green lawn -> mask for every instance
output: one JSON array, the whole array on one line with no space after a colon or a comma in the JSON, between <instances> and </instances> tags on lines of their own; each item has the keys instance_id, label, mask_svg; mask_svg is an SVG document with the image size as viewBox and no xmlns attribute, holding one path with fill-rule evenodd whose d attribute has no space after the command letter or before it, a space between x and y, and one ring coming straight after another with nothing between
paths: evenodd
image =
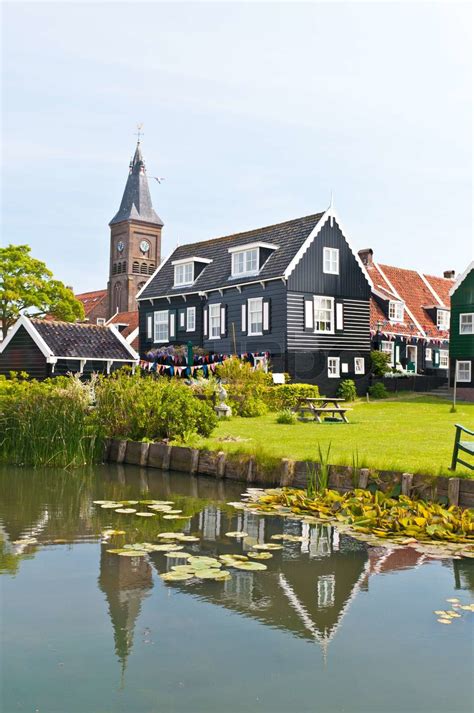
<instances>
[{"instance_id":1,"label":"green lawn","mask_svg":"<svg viewBox=\"0 0 474 713\"><path fill-rule=\"evenodd\" d=\"M317 460L319 442L324 449L331 443L330 463L352 465L353 454L358 453L360 465L382 470L391 469L406 472L448 475L455 431L454 424L459 423L474 429L474 404L458 403L457 413L450 413L451 404L436 397L418 396L412 394L387 400L368 403L362 400L350 405L349 424L300 422L294 425L281 425L276 423L276 414L272 413L256 418L233 418L220 422L212 437L204 441L204 448L231 451L264 452L271 456L286 457L302 460L309 459ZM473 471L458 465L455 475L474 475Z\"/></svg>"}]
</instances>

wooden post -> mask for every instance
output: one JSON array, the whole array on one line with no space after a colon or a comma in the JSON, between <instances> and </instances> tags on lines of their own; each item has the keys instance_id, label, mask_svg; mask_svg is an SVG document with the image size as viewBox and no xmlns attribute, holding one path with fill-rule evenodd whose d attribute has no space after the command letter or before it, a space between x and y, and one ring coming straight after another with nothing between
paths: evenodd
<instances>
[{"instance_id":1,"label":"wooden post","mask_svg":"<svg viewBox=\"0 0 474 713\"><path fill-rule=\"evenodd\" d=\"M402 495L410 496L412 488L413 478L413 474L407 473L403 473L402 476L401 487L401 491Z\"/></svg>"},{"instance_id":2,"label":"wooden post","mask_svg":"<svg viewBox=\"0 0 474 713\"><path fill-rule=\"evenodd\" d=\"M359 477L358 488L365 489L366 489L368 485L369 475L369 469L365 468L361 468L359 473Z\"/></svg>"},{"instance_id":3,"label":"wooden post","mask_svg":"<svg viewBox=\"0 0 474 713\"><path fill-rule=\"evenodd\" d=\"M162 467L161 465L162 470L167 471L170 469L171 453L172 446L166 445L168 446L164 446L163 458L162 463Z\"/></svg>"},{"instance_id":4,"label":"wooden post","mask_svg":"<svg viewBox=\"0 0 474 713\"><path fill-rule=\"evenodd\" d=\"M226 457L226 453L222 451L221 451L217 454L216 477L220 479L225 477L225 473Z\"/></svg>"},{"instance_id":5,"label":"wooden post","mask_svg":"<svg viewBox=\"0 0 474 713\"><path fill-rule=\"evenodd\" d=\"M199 455L199 449L191 449L191 455L190 472L191 476L196 474L198 469Z\"/></svg>"},{"instance_id":6,"label":"wooden post","mask_svg":"<svg viewBox=\"0 0 474 713\"><path fill-rule=\"evenodd\" d=\"M457 381L457 372L458 366L457 359L455 360L454 369L453 390L453 411L455 411L456 407L456 403ZM449 371L448 373L448 389L449 387Z\"/></svg>"},{"instance_id":7,"label":"wooden post","mask_svg":"<svg viewBox=\"0 0 474 713\"><path fill-rule=\"evenodd\" d=\"M448 501L449 505L453 505L457 506L459 504L459 500L460 478L448 478Z\"/></svg>"}]
</instances>

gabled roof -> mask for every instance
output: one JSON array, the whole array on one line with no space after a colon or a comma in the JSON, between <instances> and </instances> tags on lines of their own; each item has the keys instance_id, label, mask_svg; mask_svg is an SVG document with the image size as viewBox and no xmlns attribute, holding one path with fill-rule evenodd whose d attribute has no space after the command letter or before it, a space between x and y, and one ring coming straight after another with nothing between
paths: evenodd
<instances>
[{"instance_id":1,"label":"gabled roof","mask_svg":"<svg viewBox=\"0 0 474 713\"><path fill-rule=\"evenodd\" d=\"M283 277L286 269L296 254L324 214L319 213L292 220L240 233L177 247L169 258L163 262L139 294L139 300L155 297L198 292L230 287L235 284L242 284ZM269 243L278 247L269 256L257 276L241 276L237 278L231 278L231 259L229 249L257 242ZM174 261L194 257L198 257L213 260L203 270L192 285L174 288Z\"/></svg>"},{"instance_id":2,"label":"gabled roof","mask_svg":"<svg viewBox=\"0 0 474 713\"><path fill-rule=\"evenodd\" d=\"M458 277L451 289L449 293L451 297L465 279L469 273L473 270L474 270L474 261L472 261L467 267L463 273Z\"/></svg>"},{"instance_id":3,"label":"gabled roof","mask_svg":"<svg viewBox=\"0 0 474 713\"><path fill-rule=\"evenodd\" d=\"M82 302L86 318L90 312L106 299L108 294L107 289L103 289L105 290L100 290L83 293L75 295L76 299Z\"/></svg>"},{"instance_id":4,"label":"gabled roof","mask_svg":"<svg viewBox=\"0 0 474 713\"><path fill-rule=\"evenodd\" d=\"M112 318L108 320L107 325L125 326L119 332L134 349L138 349L138 331L139 315L137 310L132 312L123 312L115 314Z\"/></svg>"},{"instance_id":5,"label":"gabled roof","mask_svg":"<svg viewBox=\"0 0 474 713\"><path fill-rule=\"evenodd\" d=\"M380 327L381 331L408 336L448 339L449 331L438 329L436 322L429 310L434 306L439 309L450 308L449 291L455 281L451 279L423 274L414 270L379 264L373 262L366 267L373 280L373 295L371 299L371 329L376 330ZM405 306L404 319L402 323L390 322L387 316L374 296L388 300L402 301Z\"/></svg>"},{"instance_id":6,"label":"gabled roof","mask_svg":"<svg viewBox=\"0 0 474 713\"><path fill-rule=\"evenodd\" d=\"M47 359L52 360L57 358L76 359L86 359L100 361L120 361L133 362L138 360L139 356L120 333L113 327L102 326L80 323L72 323L31 318L22 315L8 333L7 337L0 345L0 352L3 352L20 328L24 327Z\"/></svg>"},{"instance_id":7,"label":"gabled roof","mask_svg":"<svg viewBox=\"0 0 474 713\"><path fill-rule=\"evenodd\" d=\"M161 226L163 226L163 222L153 208L146 173L143 157L141 152L140 141L138 141L134 156L130 164L129 170L129 174L119 210L109 223L111 225L125 221L131 220L135 220Z\"/></svg>"}]
</instances>

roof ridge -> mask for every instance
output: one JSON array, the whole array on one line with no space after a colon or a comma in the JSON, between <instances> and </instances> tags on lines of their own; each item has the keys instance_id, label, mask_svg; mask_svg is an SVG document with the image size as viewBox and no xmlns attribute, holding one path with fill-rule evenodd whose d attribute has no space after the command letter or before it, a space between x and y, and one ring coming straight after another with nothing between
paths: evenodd
<instances>
[{"instance_id":1,"label":"roof ridge","mask_svg":"<svg viewBox=\"0 0 474 713\"><path fill-rule=\"evenodd\" d=\"M230 234L207 239L202 241L186 243L178 246L175 250L179 248L183 248L193 246L198 246L208 244L220 240L228 240L236 238L243 235L249 235L253 233L259 233L264 230L269 230L277 227L284 226L304 220L308 219L317 218L319 219L324 213L324 211L318 212L320 213L311 214L297 218L255 228L248 230L241 231L237 233Z\"/></svg>"},{"instance_id":2,"label":"roof ridge","mask_svg":"<svg viewBox=\"0 0 474 713\"><path fill-rule=\"evenodd\" d=\"M68 322L61 320L46 319L35 317L29 317L29 320L37 324L54 325L58 325L72 327L91 328L103 330L106 325L101 325L93 324L86 322Z\"/></svg>"}]
</instances>

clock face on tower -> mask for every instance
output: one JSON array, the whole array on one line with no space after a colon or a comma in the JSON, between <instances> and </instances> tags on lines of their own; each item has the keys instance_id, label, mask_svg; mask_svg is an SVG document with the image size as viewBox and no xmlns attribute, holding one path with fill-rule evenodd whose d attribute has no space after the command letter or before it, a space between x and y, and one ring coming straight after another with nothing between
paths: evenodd
<instances>
[{"instance_id":1,"label":"clock face on tower","mask_svg":"<svg viewBox=\"0 0 474 713\"><path fill-rule=\"evenodd\" d=\"M150 245L146 240L142 240L139 245L140 249L144 254L148 253L149 249L150 249Z\"/></svg>"},{"instance_id":2,"label":"clock face on tower","mask_svg":"<svg viewBox=\"0 0 474 713\"><path fill-rule=\"evenodd\" d=\"M117 249L119 253L123 252L125 246L124 245L123 241L120 240L117 244Z\"/></svg>"}]
</instances>

